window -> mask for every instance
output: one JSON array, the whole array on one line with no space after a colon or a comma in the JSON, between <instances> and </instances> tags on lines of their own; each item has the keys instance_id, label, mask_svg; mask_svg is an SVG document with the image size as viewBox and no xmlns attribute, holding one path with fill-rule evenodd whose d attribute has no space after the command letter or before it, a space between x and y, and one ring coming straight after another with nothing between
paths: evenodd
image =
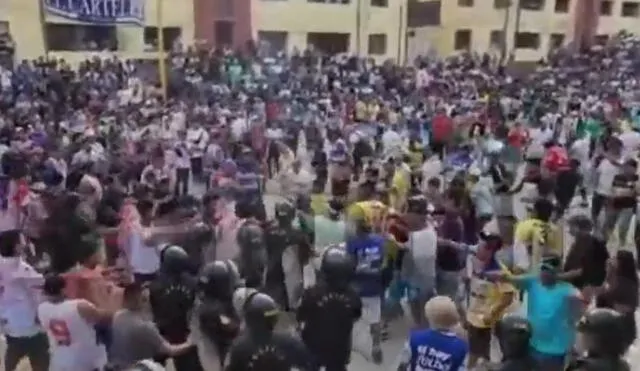
<instances>
[{"instance_id":1,"label":"window","mask_svg":"<svg viewBox=\"0 0 640 371\"><path fill-rule=\"evenodd\" d=\"M623 3L622 4L622 8L621 13L622 17L638 17L640 14L640 3L636 2L625 2Z\"/></svg>"},{"instance_id":2,"label":"window","mask_svg":"<svg viewBox=\"0 0 640 371\"><path fill-rule=\"evenodd\" d=\"M511 5L511 1L509 0L494 0L494 9L503 9L507 8Z\"/></svg>"},{"instance_id":3,"label":"window","mask_svg":"<svg viewBox=\"0 0 640 371\"><path fill-rule=\"evenodd\" d=\"M350 34L346 33L307 33L307 44L319 51L328 54L334 54L345 53L348 51L349 45Z\"/></svg>"},{"instance_id":4,"label":"window","mask_svg":"<svg viewBox=\"0 0 640 371\"><path fill-rule=\"evenodd\" d=\"M470 49L471 45L472 31L467 29L463 30L458 30L455 32L454 45L454 50L466 50Z\"/></svg>"},{"instance_id":5,"label":"window","mask_svg":"<svg viewBox=\"0 0 640 371\"><path fill-rule=\"evenodd\" d=\"M5 56L7 57L6 60L11 59L12 54L15 50L15 44L13 40L12 36L10 32L9 22L3 21L0 24L0 66L9 66L9 64L5 63Z\"/></svg>"},{"instance_id":6,"label":"window","mask_svg":"<svg viewBox=\"0 0 640 371\"><path fill-rule=\"evenodd\" d=\"M520 0L520 5L522 9L527 10L535 11L539 11L543 10L545 5L545 1L543 0Z\"/></svg>"},{"instance_id":7,"label":"window","mask_svg":"<svg viewBox=\"0 0 640 371\"><path fill-rule=\"evenodd\" d=\"M234 0L214 0L215 12L216 18L220 19L223 18L230 18L234 17Z\"/></svg>"},{"instance_id":8,"label":"window","mask_svg":"<svg viewBox=\"0 0 640 371\"><path fill-rule=\"evenodd\" d=\"M165 27L162 29L163 35L163 50L167 51L171 50L176 41L181 37L181 27ZM158 27L144 27L143 38L146 50L155 51L158 47Z\"/></svg>"},{"instance_id":9,"label":"window","mask_svg":"<svg viewBox=\"0 0 640 371\"><path fill-rule=\"evenodd\" d=\"M521 49L529 49L538 50L540 43L540 35L537 33L521 32L516 34L515 47Z\"/></svg>"},{"instance_id":10,"label":"window","mask_svg":"<svg viewBox=\"0 0 640 371\"><path fill-rule=\"evenodd\" d=\"M504 32L501 30L492 30L490 34L490 47L502 47L504 40Z\"/></svg>"},{"instance_id":11,"label":"window","mask_svg":"<svg viewBox=\"0 0 640 371\"><path fill-rule=\"evenodd\" d=\"M388 7L388 0L370 0L371 2L371 6L378 7Z\"/></svg>"},{"instance_id":12,"label":"window","mask_svg":"<svg viewBox=\"0 0 640 371\"><path fill-rule=\"evenodd\" d=\"M474 5L474 0L458 0L458 6L463 7L473 7Z\"/></svg>"},{"instance_id":13,"label":"window","mask_svg":"<svg viewBox=\"0 0 640 371\"><path fill-rule=\"evenodd\" d=\"M288 33L284 31L258 31L258 39L261 43L265 43L268 47L270 51L271 50L278 52L287 50Z\"/></svg>"},{"instance_id":14,"label":"window","mask_svg":"<svg viewBox=\"0 0 640 371\"><path fill-rule=\"evenodd\" d=\"M608 0L604 0L606 1L601 1L600 6L600 15L607 16L611 16L613 11L613 2Z\"/></svg>"},{"instance_id":15,"label":"window","mask_svg":"<svg viewBox=\"0 0 640 371\"><path fill-rule=\"evenodd\" d=\"M555 7L554 9L555 13L567 13L569 12L570 4L570 0L556 0L555 3Z\"/></svg>"},{"instance_id":16,"label":"window","mask_svg":"<svg viewBox=\"0 0 640 371\"><path fill-rule=\"evenodd\" d=\"M594 38L594 43L597 45L601 45L603 46L607 44L609 40L609 35L604 34L606 35L596 35Z\"/></svg>"},{"instance_id":17,"label":"window","mask_svg":"<svg viewBox=\"0 0 640 371\"><path fill-rule=\"evenodd\" d=\"M554 50L559 48L562 47L563 43L564 43L565 35L563 34L551 34L550 37L550 42L549 46L550 50Z\"/></svg>"},{"instance_id":18,"label":"window","mask_svg":"<svg viewBox=\"0 0 640 371\"><path fill-rule=\"evenodd\" d=\"M368 54L377 55L382 55L386 54L387 50L387 39L386 34L370 34L368 38Z\"/></svg>"},{"instance_id":19,"label":"window","mask_svg":"<svg viewBox=\"0 0 640 371\"><path fill-rule=\"evenodd\" d=\"M114 51L118 50L118 43L116 30L116 26L97 25L63 24L47 23L45 25L46 40L48 48L53 51L96 51L109 50Z\"/></svg>"}]
</instances>

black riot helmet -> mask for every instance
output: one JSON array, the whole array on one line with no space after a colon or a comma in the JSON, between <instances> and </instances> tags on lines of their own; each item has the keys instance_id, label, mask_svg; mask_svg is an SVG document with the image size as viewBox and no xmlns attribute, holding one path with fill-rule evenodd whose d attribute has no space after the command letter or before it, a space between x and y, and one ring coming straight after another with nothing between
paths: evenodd
<instances>
[{"instance_id":1,"label":"black riot helmet","mask_svg":"<svg viewBox=\"0 0 640 371\"><path fill-rule=\"evenodd\" d=\"M324 281L332 288L339 289L343 289L347 287L351 281L355 272L356 265L354 259L342 248L336 246L334 247L330 247L323 253L321 264L321 271Z\"/></svg>"},{"instance_id":2,"label":"black riot helmet","mask_svg":"<svg viewBox=\"0 0 640 371\"><path fill-rule=\"evenodd\" d=\"M578 325L578 330L584 335L587 351L591 354L604 358L616 358L622 356L626 351L630 344L624 340L620 333L624 332L624 324L623 316L618 312L614 310L605 308L595 308L590 310L583 316Z\"/></svg>"},{"instance_id":3,"label":"black riot helmet","mask_svg":"<svg viewBox=\"0 0 640 371\"><path fill-rule=\"evenodd\" d=\"M295 210L291 204L286 202L280 202L275 205L275 217L277 221L281 224L285 224L286 225L290 224L293 220L295 216Z\"/></svg>"},{"instance_id":4,"label":"black riot helmet","mask_svg":"<svg viewBox=\"0 0 640 371\"><path fill-rule=\"evenodd\" d=\"M530 323L525 318L512 314L506 314L497 324L496 329L496 333L504 359L513 359L525 357L528 354L529 344L532 332Z\"/></svg>"},{"instance_id":5,"label":"black riot helmet","mask_svg":"<svg viewBox=\"0 0 640 371\"><path fill-rule=\"evenodd\" d=\"M160 256L160 268L163 273L170 275L179 275L186 271L188 271L190 267L190 259L188 254L182 247L174 245L168 245L161 249Z\"/></svg>"},{"instance_id":6,"label":"black riot helmet","mask_svg":"<svg viewBox=\"0 0 640 371\"><path fill-rule=\"evenodd\" d=\"M264 233L262 228L258 224L251 222L247 222L239 228L237 236L237 242L241 248L247 248L260 247L264 245Z\"/></svg>"},{"instance_id":7,"label":"black riot helmet","mask_svg":"<svg viewBox=\"0 0 640 371\"><path fill-rule=\"evenodd\" d=\"M241 281L238 269L234 262L230 260L221 261L217 260L207 264L203 268L198 281L200 289L206 298L213 298L225 300L231 300L235 290L240 287Z\"/></svg>"},{"instance_id":8,"label":"black riot helmet","mask_svg":"<svg viewBox=\"0 0 640 371\"><path fill-rule=\"evenodd\" d=\"M165 369L162 365L151 360L142 360L127 368L123 371L165 371Z\"/></svg>"},{"instance_id":9,"label":"black riot helmet","mask_svg":"<svg viewBox=\"0 0 640 371\"><path fill-rule=\"evenodd\" d=\"M257 292L248 297L243 309L246 326L253 336L266 337L272 333L278 320L279 314L279 308L275 300L265 293Z\"/></svg>"}]
</instances>

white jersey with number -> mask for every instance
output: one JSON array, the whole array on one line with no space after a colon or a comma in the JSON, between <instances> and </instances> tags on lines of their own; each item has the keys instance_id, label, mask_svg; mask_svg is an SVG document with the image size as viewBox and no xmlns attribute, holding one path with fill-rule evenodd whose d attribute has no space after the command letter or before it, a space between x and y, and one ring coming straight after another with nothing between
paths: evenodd
<instances>
[{"instance_id":1,"label":"white jersey with number","mask_svg":"<svg viewBox=\"0 0 640 371\"><path fill-rule=\"evenodd\" d=\"M94 327L81 316L78 309L78 304L83 300L75 299L58 303L46 302L41 303L38 308L38 318L41 324L46 331L49 341L50 363L49 371L91 371L95 369L101 369L106 363L106 351L104 345L98 344Z\"/></svg>"}]
</instances>

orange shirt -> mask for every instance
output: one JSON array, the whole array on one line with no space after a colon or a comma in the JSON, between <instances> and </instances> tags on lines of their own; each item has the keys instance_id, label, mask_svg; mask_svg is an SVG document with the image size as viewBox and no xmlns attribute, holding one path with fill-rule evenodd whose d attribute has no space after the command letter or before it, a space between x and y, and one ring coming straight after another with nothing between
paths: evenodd
<instances>
[{"instance_id":1,"label":"orange shirt","mask_svg":"<svg viewBox=\"0 0 640 371\"><path fill-rule=\"evenodd\" d=\"M113 277L105 276L108 272L103 267L99 266L94 269L83 267L78 270L69 272L64 275L66 281L65 294L68 298L77 299L85 299L102 309L113 311L121 308L122 304L122 289L115 284Z\"/></svg>"}]
</instances>

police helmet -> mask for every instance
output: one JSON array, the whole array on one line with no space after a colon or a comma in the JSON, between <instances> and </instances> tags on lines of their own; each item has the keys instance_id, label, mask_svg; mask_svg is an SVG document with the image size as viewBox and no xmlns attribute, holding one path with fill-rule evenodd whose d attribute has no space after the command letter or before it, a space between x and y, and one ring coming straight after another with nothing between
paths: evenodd
<instances>
[{"instance_id":1,"label":"police helmet","mask_svg":"<svg viewBox=\"0 0 640 371\"><path fill-rule=\"evenodd\" d=\"M348 285L354 275L356 266L353 258L342 248L335 246L331 246L323 254L321 264L321 270L324 280L331 286L344 287Z\"/></svg>"},{"instance_id":2,"label":"police helmet","mask_svg":"<svg viewBox=\"0 0 640 371\"><path fill-rule=\"evenodd\" d=\"M225 299L231 299L235 290L240 286L241 278L237 266L233 261L229 260L221 261L216 259L216 261L206 264L203 268L198 281L200 289L206 297Z\"/></svg>"},{"instance_id":3,"label":"police helmet","mask_svg":"<svg viewBox=\"0 0 640 371\"><path fill-rule=\"evenodd\" d=\"M251 333L258 335L266 335L272 333L278 320L279 314L279 307L273 298L265 293L256 292L247 299L243 309L246 326Z\"/></svg>"},{"instance_id":4,"label":"police helmet","mask_svg":"<svg viewBox=\"0 0 640 371\"><path fill-rule=\"evenodd\" d=\"M588 351L596 351L604 356L611 356L615 357L620 356L625 353L630 343L626 342L623 336L619 335L624 332L625 323L622 315L618 312L612 309L604 308L595 308L590 310L583 316L578 325L578 330L585 335L587 345L586 346Z\"/></svg>"},{"instance_id":5,"label":"police helmet","mask_svg":"<svg viewBox=\"0 0 640 371\"><path fill-rule=\"evenodd\" d=\"M238 244L242 247L255 247L260 246L264 244L264 235L263 230L258 224L251 222L247 222L238 230L237 239Z\"/></svg>"},{"instance_id":6,"label":"police helmet","mask_svg":"<svg viewBox=\"0 0 640 371\"><path fill-rule=\"evenodd\" d=\"M295 210L291 204L287 202L280 202L275 205L275 218L279 221L292 221L295 215Z\"/></svg>"},{"instance_id":7,"label":"police helmet","mask_svg":"<svg viewBox=\"0 0 640 371\"><path fill-rule=\"evenodd\" d=\"M530 323L524 318L514 314L507 314L498 322L495 330L500 346L502 352L505 358L515 358L523 356L527 354L529 347L529 343L532 332Z\"/></svg>"},{"instance_id":8,"label":"police helmet","mask_svg":"<svg viewBox=\"0 0 640 371\"><path fill-rule=\"evenodd\" d=\"M190 258L188 254L182 247L174 245L167 245L161 249L160 255L160 259L161 271L168 274L178 274L182 273L186 271L190 268Z\"/></svg>"},{"instance_id":9,"label":"police helmet","mask_svg":"<svg viewBox=\"0 0 640 371\"><path fill-rule=\"evenodd\" d=\"M125 371L165 371L166 369L160 364L151 360L144 360L137 362L128 368L125 369Z\"/></svg>"}]
</instances>

